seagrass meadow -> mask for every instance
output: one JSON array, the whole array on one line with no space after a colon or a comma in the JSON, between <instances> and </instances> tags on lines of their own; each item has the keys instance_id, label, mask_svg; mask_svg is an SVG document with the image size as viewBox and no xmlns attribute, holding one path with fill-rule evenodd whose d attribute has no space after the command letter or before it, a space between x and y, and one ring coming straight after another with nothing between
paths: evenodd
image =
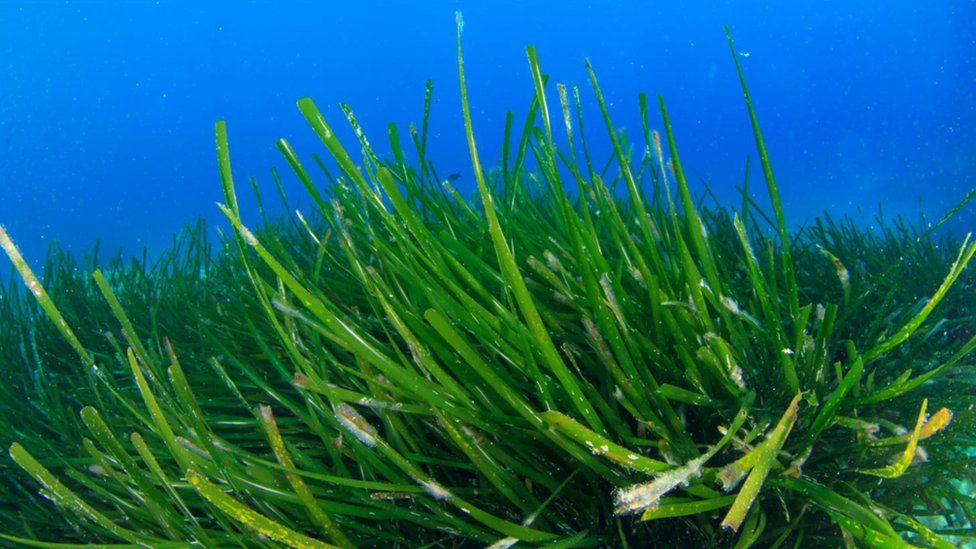
<instances>
[{"instance_id":1,"label":"seagrass meadow","mask_svg":"<svg viewBox=\"0 0 976 549\"><path fill-rule=\"evenodd\" d=\"M310 98L297 106L329 154L301 159L284 139L275 144L315 206L286 217L271 216L253 179L260 219L241 218L224 122L214 128L226 226L216 241L202 222L186 228L158 258L74 257L53 248L35 275L4 229L0 241L20 277L8 281L0 301L0 439L10 456L0 462L0 535L9 543L46 548L86 543L107 546L465 547L469 546L634 547L945 547L974 542L976 301L971 262L976 243L944 232L944 223L976 196L972 191L939 221L834 219L827 215L800 229L788 225L741 67L729 37L758 151L754 178L746 165L739 204L729 207L691 193L664 101L639 96L642 130L636 137L617 130L588 63L589 89L549 83L533 47L527 49L534 93L525 121L506 120L502 162L490 171L481 167L467 98L459 18L457 40L460 95L477 194L470 201L437 175L426 154L432 85L428 83L422 123L405 133L390 124L388 158L374 152L349 106L342 109L363 153L354 159ZM585 134L609 136L613 156L592 159ZM594 93L600 110L584 121L582 93ZM272 175L279 197L289 211L278 173Z\"/></svg>"}]
</instances>

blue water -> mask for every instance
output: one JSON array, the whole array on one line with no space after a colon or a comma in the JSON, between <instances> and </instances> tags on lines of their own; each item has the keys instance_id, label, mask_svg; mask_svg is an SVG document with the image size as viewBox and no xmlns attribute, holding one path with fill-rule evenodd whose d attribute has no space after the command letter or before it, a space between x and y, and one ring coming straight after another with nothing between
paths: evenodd
<instances>
[{"instance_id":1,"label":"blue water","mask_svg":"<svg viewBox=\"0 0 976 549\"><path fill-rule=\"evenodd\" d=\"M463 10L466 65L479 149L488 165L499 159L505 110L514 109L520 121L533 91L523 46L536 44L544 68L555 82L579 83L583 89L591 145L602 163L608 148L581 61L591 59L617 124L640 136L636 93L663 94L668 102L686 170L696 185L706 179L720 199L732 200L754 144L721 25L730 25L751 87L791 223L797 227L822 211L857 214L868 225L881 202L886 213L938 214L976 183L976 2L928 1L790 3L774 9L771 2L330 2L293 4L209 2L205 3L0 3L0 221L35 263L52 240L79 254L101 237L104 250L124 247L129 253L163 249L182 224L201 215L220 223L212 125L219 117L228 120L232 158L241 196L249 196L245 176L255 176L271 198L270 166L288 169L274 148L274 139L286 136L307 161L322 149L294 106L297 98L310 95L352 145L337 104L350 103L375 145L385 141L386 123L420 123L425 79L435 79L430 152L441 174L460 172L459 186L470 189L471 177L460 117L454 44L454 11ZM972 207L956 223L963 230L976 226ZM301 206L297 180L286 177L291 199ZM753 171L756 192L762 191L758 171Z\"/></svg>"}]
</instances>

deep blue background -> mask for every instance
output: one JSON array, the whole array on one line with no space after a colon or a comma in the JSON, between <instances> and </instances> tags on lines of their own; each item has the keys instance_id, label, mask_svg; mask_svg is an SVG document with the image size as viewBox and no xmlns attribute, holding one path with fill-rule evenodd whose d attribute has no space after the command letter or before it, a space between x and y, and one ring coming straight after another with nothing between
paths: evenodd
<instances>
[{"instance_id":1,"label":"deep blue background","mask_svg":"<svg viewBox=\"0 0 976 549\"><path fill-rule=\"evenodd\" d=\"M312 96L336 127L346 130L337 102L349 102L375 144L384 141L386 123L420 122L424 80L436 81L430 150L440 173L461 172L460 187L472 184L459 113L454 46L454 10L464 11L466 65L479 148L487 165L498 160L505 110L523 113L533 92L523 45L534 44L554 81L581 84L587 102L589 134L602 164L607 145L581 62L591 58L617 123L638 137L637 93L662 94L668 100L685 168L694 181L708 179L719 196L729 200L742 176L744 157L756 154L721 25L731 26L746 69L791 223L798 225L825 209L837 213L885 211L917 213L920 207L936 215L976 184L976 10L972 1L787 2L788 8L772 8L772 2L330 2L288 5L223 3L0 3L0 221L35 263L53 238L73 252L87 251L98 237L110 248L161 250L180 226L200 215L220 220L214 204L220 197L212 135L213 121L224 117L229 123L232 158L241 196L250 196L245 176L255 175L271 194L269 167L287 168L272 143L286 136L305 159L322 148L293 105L298 97ZM960 221L962 229L976 226L971 208ZM298 182L288 177L292 200L298 201ZM762 191L758 171L753 171L756 192Z\"/></svg>"}]
</instances>

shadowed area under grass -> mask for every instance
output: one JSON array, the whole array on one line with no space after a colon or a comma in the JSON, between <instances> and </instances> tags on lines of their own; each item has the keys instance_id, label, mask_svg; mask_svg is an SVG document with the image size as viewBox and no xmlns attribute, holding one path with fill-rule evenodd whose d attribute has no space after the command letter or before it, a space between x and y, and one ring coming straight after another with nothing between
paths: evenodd
<instances>
[{"instance_id":1,"label":"shadowed area under grass","mask_svg":"<svg viewBox=\"0 0 976 549\"><path fill-rule=\"evenodd\" d=\"M972 535L976 505L972 495L976 386L970 353L976 345L972 260L976 244L895 218L867 231L861 221L825 217L805 229L789 231L752 106L742 80L764 183L742 181L742 203L733 209L691 196L663 99L659 103L663 136L653 129L652 105L641 95L642 131L637 137L616 131L592 70L588 73L602 112L584 119L577 86L548 86L534 49L527 50L536 93L525 121L507 120L502 166L482 171L465 91L459 19L458 64L472 170L480 191L473 201L459 195L425 159L431 87L420 127L388 128L392 158L377 157L349 108L342 108L361 141L362 159L353 159L309 98L297 105L330 156L300 159L284 139L277 146L316 206L283 219L240 219L225 123L216 124L217 153L229 230L215 243L201 224L188 228L158 260L77 259L53 250L36 278L3 230L0 240L30 291L9 283L0 302L0 439L13 459L1 461L0 528L11 539L169 546L355 546L763 546L946 546ZM584 135L606 130L615 152L611 160L590 158ZM771 212L752 202L756 187L765 188ZM570 146L557 150L554 133L565 132Z\"/></svg>"}]
</instances>

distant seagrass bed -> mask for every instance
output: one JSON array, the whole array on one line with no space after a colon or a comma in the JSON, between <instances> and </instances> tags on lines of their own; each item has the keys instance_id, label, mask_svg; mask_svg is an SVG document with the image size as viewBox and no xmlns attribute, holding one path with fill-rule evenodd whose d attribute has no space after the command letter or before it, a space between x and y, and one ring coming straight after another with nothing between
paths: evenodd
<instances>
[{"instance_id":1,"label":"distant seagrass bed","mask_svg":"<svg viewBox=\"0 0 976 549\"><path fill-rule=\"evenodd\" d=\"M589 61L585 65L600 112L584 114L577 85L551 84L533 47L526 48L535 93L524 122L507 117L501 164L486 172L479 160L461 49L462 21L457 17L457 54L461 104L477 196L466 198L438 175L426 155L433 85L427 84L422 122L404 134L389 124L390 157L374 152L349 106L342 109L357 138L362 158L352 156L310 98L297 107L330 154L301 158L283 138L275 144L311 198L313 209L276 218L252 178L260 219L241 219L225 122L214 127L226 225L215 242L202 222L186 228L155 261L50 253L35 274L3 227L0 242L20 276L0 292L0 440L11 457L0 461L0 538L26 546L57 547L56 542L133 546L670 547L948 547L975 542L976 418L976 280L969 268L976 244L941 229L976 196L973 190L936 223L877 219L872 231L860 220L823 217L800 229L790 229L731 35L728 40L757 147L758 170L747 165L734 208L691 194L664 99L658 99L659 121L642 93L640 134L617 131ZM601 129L610 139L612 158L592 158L587 144ZM276 195L288 206L276 172Z\"/></svg>"}]
</instances>

